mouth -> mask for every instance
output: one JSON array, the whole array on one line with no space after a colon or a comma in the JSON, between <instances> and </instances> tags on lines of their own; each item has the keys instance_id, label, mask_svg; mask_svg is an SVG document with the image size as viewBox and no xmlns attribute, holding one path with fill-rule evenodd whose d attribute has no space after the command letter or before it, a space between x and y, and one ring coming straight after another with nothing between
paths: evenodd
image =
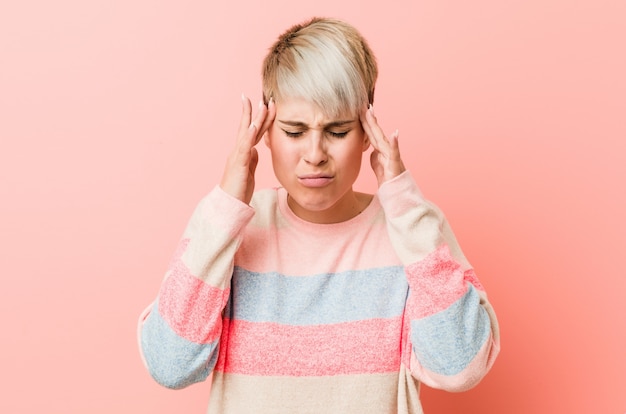
<instances>
[{"instance_id":1,"label":"mouth","mask_svg":"<svg viewBox=\"0 0 626 414\"><path fill-rule=\"evenodd\" d=\"M307 175L302 175L298 176L298 180L303 186L312 188L316 188L323 187L329 184L334 180L334 176L325 174L311 174Z\"/></svg>"}]
</instances>

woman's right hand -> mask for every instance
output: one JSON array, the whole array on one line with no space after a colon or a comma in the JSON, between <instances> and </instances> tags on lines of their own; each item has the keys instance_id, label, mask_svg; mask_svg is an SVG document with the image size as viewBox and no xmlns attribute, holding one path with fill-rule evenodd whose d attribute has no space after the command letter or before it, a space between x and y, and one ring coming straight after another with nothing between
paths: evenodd
<instances>
[{"instance_id":1,"label":"woman's right hand","mask_svg":"<svg viewBox=\"0 0 626 414\"><path fill-rule=\"evenodd\" d=\"M256 116L252 122L252 105L248 98L242 95L242 101L243 107L236 145L234 149L228 157L220 185L222 190L249 205L254 190L255 180L254 174L258 163L258 153L255 147L274 121L276 112L274 103L271 98L267 106L261 100Z\"/></svg>"}]
</instances>

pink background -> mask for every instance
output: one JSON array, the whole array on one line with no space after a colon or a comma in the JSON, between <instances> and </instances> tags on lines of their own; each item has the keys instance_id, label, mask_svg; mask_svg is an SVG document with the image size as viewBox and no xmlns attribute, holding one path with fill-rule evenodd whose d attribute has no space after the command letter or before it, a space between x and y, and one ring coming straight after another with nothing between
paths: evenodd
<instances>
[{"instance_id":1,"label":"pink background","mask_svg":"<svg viewBox=\"0 0 626 414\"><path fill-rule=\"evenodd\" d=\"M426 413L622 413L626 412L626 279L624 269L626 190L626 2L621 0L443 1L388 1L363 5L363 1L257 1L244 5L223 1L24 0L0 4L0 373L0 413L203 413L207 403L208 383L170 392L153 382L141 365L135 341L135 323L140 310L154 298L175 245L197 200L218 182L237 127L241 93L260 99L260 63L269 44L288 26L316 14L345 18L361 29L378 55L381 74L377 89L376 112L388 133L399 127L403 157L427 196L443 208L498 311L502 332L502 353L490 375L474 390L458 395L423 389ZM275 185L266 149L262 147L258 185ZM358 189L374 191L374 177L365 163Z\"/></svg>"}]
</instances>

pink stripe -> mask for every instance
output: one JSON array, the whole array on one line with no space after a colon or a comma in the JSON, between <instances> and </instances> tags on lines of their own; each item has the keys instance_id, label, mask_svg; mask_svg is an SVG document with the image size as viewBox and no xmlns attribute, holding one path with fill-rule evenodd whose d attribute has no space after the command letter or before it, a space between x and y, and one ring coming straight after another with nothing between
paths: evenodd
<instances>
[{"instance_id":1,"label":"pink stripe","mask_svg":"<svg viewBox=\"0 0 626 414\"><path fill-rule=\"evenodd\" d=\"M402 337L402 348L401 352L402 364L409 368L410 360L412 353L412 344L410 338L410 318L403 318Z\"/></svg>"},{"instance_id":2,"label":"pink stripe","mask_svg":"<svg viewBox=\"0 0 626 414\"><path fill-rule=\"evenodd\" d=\"M467 291L467 287L464 281L464 273L459 263L453 258L447 245L443 244L425 258L406 268L407 277L411 288L411 293L407 301L407 307L410 319L418 319L431 315L447 308Z\"/></svg>"},{"instance_id":3,"label":"pink stripe","mask_svg":"<svg viewBox=\"0 0 626 414\"><path fill-rule=\"evenodd\" d=\"M266 376L321 376L366 373L385 373L398 371L400 363L400 334L402 327L402 317L391 319L376 319L328 325L295 326L272 323L256 323L238 320L224 319L224 332L221 342L219 358L216 369L222 372Z\"/></svg>"},{"instance_id":4,"label":"pink stripe","mask_svg":"<svg viewBox=\"0 0 626 414\"><path fill-rule=\"evenodd\" d=\"M168 278L164 282L159 297L159 311L162 317L178 335L190 341L203 344L215 341L220 335L222 325L221 314L228 299L230 289L223 290L209 285L192 275L182 261L178 260L172 264Z\"/></svg>"},{"instance_id":5,"label":"pink stripe","mask_svg":"<svg viewBox=\"0 0 626 414\"><path fill-rule=\"evenodd\" d=\"M465 271L464 275L464 279L465 281L470 283L477 289L484 292L485 290L483 286L480 282L475 273L473 269L469 269Z\"/></svg>"},{"instance_id":6,"label":"pink stripe","mask_svg":"<svg viewBox=\"0 0 626 414\"><path fill-rule=\"evenodd\" d=\"M277 228L256 227L250 226L246 229L246 238L247 242L242 244L237 253L237 265L247 269L260 273L280 270L281 273L292 276L303 276L328 272L330 268L334 272L339 272L374 268L392 265L402 265L395 252L389 238L387 229L383 220L379 220L371 224L364 226L349 240L339 237L332 233L317 235L307 234L288 226L284 226ZM281 249L280 246L305 246L307 250L295 255L291 254L291 249ZM276 238L267 239L267 233L276 234ZM328 251L342 252L341 254L329 255ZM363 243L353 243L356 239L366 241ZM390 263L390 258L396 258L394 263Z\"/></svg>"}]
</instances>

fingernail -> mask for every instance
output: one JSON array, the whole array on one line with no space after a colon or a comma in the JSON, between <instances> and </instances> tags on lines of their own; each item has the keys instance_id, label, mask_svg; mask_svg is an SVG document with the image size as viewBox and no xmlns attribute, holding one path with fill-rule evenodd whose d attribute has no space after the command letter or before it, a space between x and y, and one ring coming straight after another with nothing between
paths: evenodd
<instances>
[{"instance_id":1,"label":"fingernail","mask_svg":"<svg viewBox=\"0 0 626 414\"><path fill-rule=\"evenodd\" d=\"M259 110L260 110L265 106L263 101L262 98L259 102Z\"/></svg>"},{"instance_id":2,"label":"fingernail","mask_svg":"<svg viewBox=\"0 0 626 414\"><path fill-rule=\"evenodd\" d=\"M249 129L253 129L257 127L256 126L254 122L253 121L250 125Z\"/></svg>"},{"instance_id":3,"label":"fingernail","mask_svg":"<svg viewBox=\"0 0 626 414\"><path fill-rule=\"evenodd\" d=\"M373 104L370 103L369 106L369 108L368 108L371 114L374 115L375 113L374 114L374 109Z\"/></svg>"},{"instance_id":4,"label":"fingernail","mask_svg":"<svg viewBox=\"0 0 626 414\"><path fill-rule=\"evenodd\" d=\"M245 101L245 96L243 92L242 92L241 96L241 100L244 101Z\"/></svg>"}]
</instances>

